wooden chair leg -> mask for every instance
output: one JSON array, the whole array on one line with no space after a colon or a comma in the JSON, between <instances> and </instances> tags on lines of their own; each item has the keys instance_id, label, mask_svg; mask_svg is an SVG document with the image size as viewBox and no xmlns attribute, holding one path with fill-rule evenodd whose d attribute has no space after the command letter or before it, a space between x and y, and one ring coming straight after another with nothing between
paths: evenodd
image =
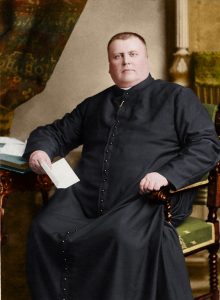
<instances>
[{"instance_id":1,"label":"wooden chair leg","mask_svg":"<svg viewBox=\"0 0 220 300\"><path fill-rule=\"evenodd\" d=\"M216 244L215 245L211 247L208 249L209 253L209 262L210 280L210 289L209 293L194 298L194 300L218 300L220 299L219 295L218 282L218 272L217 268L218 264L218 257L217 253L220 245Z\"/></svg>"},{"instance_id":2,"label":"wooden chair leg","mask_svg":"<svg viewBox=\"0 0 220 300\"><path fill-rule=\"evenodd\" d=\"M211 300L219 300L220 298L219 298L218 279L218 269L217 271L218 265L218 257L217 253L218 251L219 245L215 245L215 246L210 248L209 251L209 259L210 277L210 291L212 294Z\"/></svg>"}]
</instances>

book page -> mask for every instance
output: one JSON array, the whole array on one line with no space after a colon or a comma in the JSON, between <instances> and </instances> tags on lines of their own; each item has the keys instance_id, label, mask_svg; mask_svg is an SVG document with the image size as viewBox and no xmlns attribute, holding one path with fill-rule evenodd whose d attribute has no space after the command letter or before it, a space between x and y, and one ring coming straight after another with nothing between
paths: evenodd
<instances>
[{"instance_id":1,"label":"book page","mask_svg":"<svg viewBox=\"0 0 220 300\"><path fill-rule=\"evenodd\" d=\"M5 144L19 144L23 145L24 143L24 142L18 139L10 137L0 136L0 143Z\"/></svg>"},{"instance_id":2,"label":"book page","mask_svg":"<svg viewBox=\"0 0 220 300\"><path fill-rule=\"evenodd\" d=\"M23 155L25 148L26 145L25 144L21 145L23 144L19 144L13 143L15 144L6 144L2 147L0 147L0 154L5 154L10 155L17 156L21 157Z\"/></svg>"},{"instance_id":3,"label":"book page","mask_svg":"<svg viewBox=\"0 0 220 300\"><path fill-rule=\"evenodd\" d=\"M0 154L4 154L9 155L21 157L23 154L26 146L26 142L23 142L15 138L5 137L0 137Z\"/></svg>"},{"instance_id":4,"label":"book page","mask_svg":"<svg viewBox=\"0 0 220 300\"><path fill-rule=\"evenodd\" d=\"M41 165L44 170L50 178L57 188L66 188L74 184L80 180L67 162L64 158L63 158L53 163L51 168L44 162L41 163Z\"/></svg>"}]
</instances>

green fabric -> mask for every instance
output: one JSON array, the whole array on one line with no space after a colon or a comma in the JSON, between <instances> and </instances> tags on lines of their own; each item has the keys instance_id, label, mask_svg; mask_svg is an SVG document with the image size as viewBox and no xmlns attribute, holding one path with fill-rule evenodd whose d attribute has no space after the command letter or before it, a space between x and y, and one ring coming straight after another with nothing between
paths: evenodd
<instances>
[{"instance_id":1,"label":"green fabric","mask_svg":"<svg viewBox=\"0 0 220 300\"><path fill-rule=\"evenodd\" d=\"M208 112L214 124L216 115L218 109L218 105L214 104L211 104L203 103L204 106Z\"/></svg>"},{"instance_id":2,"label":"green fabric","mask_svg":"<svg viewBox=\"0 0 220 300\"><path fill-rule=\"evenodd\" d=\"M1 135L9 135L9 131L12 119L10 118L14 109L34 96L43 90L55 67L70 35L85 5L87 0L39 0L35 1L25 0L1 0L0 7L2 17L0 20L1 36L0 49L0 72L1 76L0 111L0 127Z\"/></svg>"},{"instance_id":3,"label":"green fabric","mask_svg":"<svg viewBox=\"0 0 220 300\"><path fill-rule=\"evenodd\" d=\"M220 51L216 51L214 52L196 52L192 54L192 67L194 74L194 84L210 86L220 86Z\"/></svg>"},{"instance_id":4,"label":"green fabric","mask_svg":"<svg viewBox=\"0 0 220 300\"><path fill-rule=\"evenodd\" d=\"M193 217L189 217L178 227L177 228L177 233L178 233L181 246L184 251L188 250L193 247L197 247L203 243L207 242L213 239L212 232L212 224L208 223L203 220Z\"/></svg>"}]
</instances>

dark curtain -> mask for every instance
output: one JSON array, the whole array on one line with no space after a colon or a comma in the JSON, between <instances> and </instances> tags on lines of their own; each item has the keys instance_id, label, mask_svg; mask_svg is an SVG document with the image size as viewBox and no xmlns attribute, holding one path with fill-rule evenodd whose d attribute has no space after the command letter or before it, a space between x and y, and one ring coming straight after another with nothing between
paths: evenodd
<instances>
[{"instance_id":1,"label":"dark curtain","mask_svg":"<svg viewBox=\"0 0 220 300\"><path fill-rule=\"evenodd\" d=\"M0 44L0 92L0 135L9 135L12 118L14 109L34 96L42 91L51 75L70 35L86 3L86 0L0 0L0 35L1 39Z\"/></svg>"}]
</instances>

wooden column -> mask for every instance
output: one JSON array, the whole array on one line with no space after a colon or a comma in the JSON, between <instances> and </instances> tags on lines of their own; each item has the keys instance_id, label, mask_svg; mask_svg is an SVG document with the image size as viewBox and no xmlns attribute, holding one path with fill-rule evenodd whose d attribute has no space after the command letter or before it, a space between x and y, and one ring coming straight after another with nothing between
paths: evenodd
<instances>
[{"instance_id":1,"label":"wooden column","mask_svg":"<svg viewBox=\"0 0 220 300\"><path fill-rule=\"evenodd\" d=\"M176 46L177 50L174 54L174 58L173 63L170 69L170 74L173 82L177 83L184 86L190 86L189 64L190 62L190 55L188 50L189 46L188 11L188 0L176 0Z\"/></svg>"}]
</instances>

